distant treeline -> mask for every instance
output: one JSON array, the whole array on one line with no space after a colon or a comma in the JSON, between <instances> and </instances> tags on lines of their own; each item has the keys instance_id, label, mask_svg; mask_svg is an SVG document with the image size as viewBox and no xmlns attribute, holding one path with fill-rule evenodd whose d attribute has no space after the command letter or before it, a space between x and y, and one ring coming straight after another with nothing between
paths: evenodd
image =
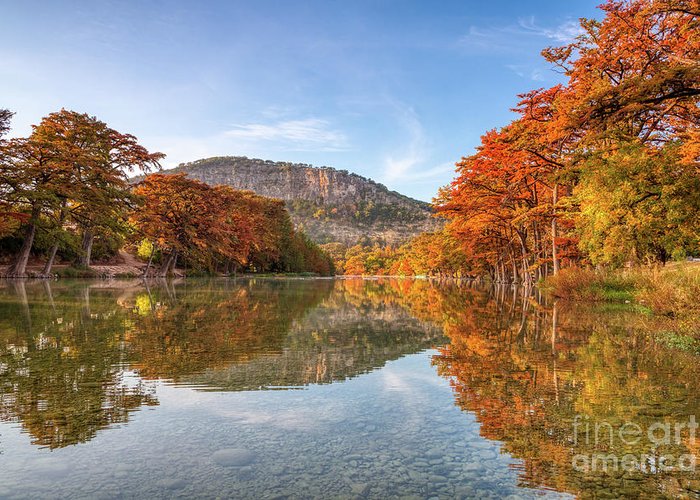
<instances>
[{"instance_id":1,"label":"distant treeline","mask_svg":"<svg viewBox=\"0 0 700 500\"><path fill-rule=\"evenodd\" d=\"M148 173L160 169L161 153L149 153L132 135L119 133L94 117L66 110L50 114L34 127L30 137L3 140L13 114L7 110L0 110L0 255L9 260L6 277L27 276L27 265L31 256L44 260L42 275L49 276L57 257L81 268L89 268L94 257L102 259L114 256L125 244L138 249L148 263L146 272L164 276L172 273L176 265L207 272L311 272L327 276L334 273L332 260L302 233L295 230L283 202L226 187L212 187L181 175L150 174L135 186L130 184L128 172Z\"/></svg>"},{"instance_id":2,"label":"distant treeline","mask_svg":"<svg viewBox=\"0 0 700 500\"><path fill-rule=\"evenodd\" d=\"M337 274L348 275L385 276L428 276L448 278L465 278L476 277L472 270L466 254L461 247L461 243L448 233L443 231L419 234L400 246L373 244L359 244L349 247L340 243L329 243L320 246L332 257Z\"/></svg>"}]
</instances>

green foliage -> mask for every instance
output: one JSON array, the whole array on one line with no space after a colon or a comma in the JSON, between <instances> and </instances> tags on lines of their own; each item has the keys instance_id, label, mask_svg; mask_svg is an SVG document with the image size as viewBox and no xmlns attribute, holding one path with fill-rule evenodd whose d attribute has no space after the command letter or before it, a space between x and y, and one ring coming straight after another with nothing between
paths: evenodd
<instances>
[{"instance_id":1,"label":"green foliage","mask_svg":"<svg viewBox=\"0 0 700 500\"><path fill-rule=\"evenodd\" d=\"M117 255L124 243L124 236L118 233L110 233L106 232L97 235L94 240L92 251L92 258L96 261L105 261Z\"/></svg>"},{"instance_id":2,"label":"green foliage","mask_svg":"<svg viewBox=\"0 0 700 500\"><path fill-rule=\"evenodd\" d=\"M697 338L671 331L657 333L656 341L659 342L671 348L700 355L700 340Z\"/></svg>"},{"instance_id":3,"label":"green foliage","mask_svg":"<svg viewBox=\"0 0 700 500\"><path fill-rule=\"evenodd\" d=\"M241 271L264 272L310 272L330 276L334 271L330 258L302 232L295 230L290 217L281 200L263 197L248 191L239 191L227 186L211 186L180 174L151 174L134 189L143 201L142 206L132 212L130 219L142 256L150 255L154 247L167 256L166 263L157 271L161 276L171 273L178 259L187 267L189 276L200 271L212 276L222 271L227 274Z\"/></svg>"},{"instance_id":4,"label":"green foliage","mask_svg":"<svg viewBox=\"0 0 700 500\"><path fill-rule=\"evenodd\" d=\"M577 223L581 239L580 245L594 264L608 264L620 266L627 262L666 262L673 256L679 257L697 250L700 243L700 180L695 167L678 162L677 145L671 144L655 154L638 143L617 143L616 149L610 153L598 152L586 161L575 195L582 208Z\"/></svg>"},{"instance_id":5,"label":"green foliage","mask_svg":"<svg viewBox=\"0 0 700 500\"><path fill-rule=\"evenodd\" d=\"M420 276L469 277L470 271L466 255L462 250L458 242L442 231L431 233L423 233L411 239L399 247L394 247L365 241L349 247L338 242L322 245L333 260L338 273L347 275L398 276Z\"/></svg>"},{"instance_id":6,"label":"green foliage","mask_svg":"<svg viewBox=\"0 0 700 500\"><path fill-rule=\"evenodd\" d=\"M500 281L531 282L563 268L589 263L617 268L648 263L662 263L700 252L700 177L697 172L700 159L700 96L698 92L700 43L698 10L687 7L694 2L657 0L609 1L601 4L602 19L581 19L581 34L564 46L545 49L542 56L562 70L566 78L558 85L523 93L515 110L519 116L503 128L485 132L475 153L457 162L457 178L439 192L434 208L451 220L447 227L461 239L472 263ZM599 285L581 293L602 300L624 299L626 291Z\"/></svg>"},{"instance_id":7,"label":"green foliage","mask_svg":"<svg viewBox=\"0 0 700 500\"><path fill-rule=\"evenodd\" d=\"M57 259L65 261L72 261L77 257L77 253L80 246L80 236L71 230L63 230L59 231L50 228L47 222L42 220L42 229L36 233L31 254L34 258L43 259L47 256L54 243L58 244ZM3 238L0 238L0 255L6 259L18 252L22 244L23 234L21 228L16 228L13 232ZM47 229L43 229L46 222Z\"/></svg>"},{"instance_id":8,"label":"green foliage","mask_svg":"<svg viewBox=\"0 0 700 500\"><path fill-rule=\"evenodd\" d=\"M137 257L144 261L148 261L152 254L155 261L155 247L151 241L147 239L142 239L138 245L136 253Z\"/></svg>"},{"instance_id":9,"label":"green foliage","mask_svg":"<svg viewBox=\"0 0 700 500\"><path fill-rule=\"evenodd\" d=\"M426 213L419 205L413 206L407 205L378 203L372 200L361 200L354 203L335 203L316 202L308 200L297 199L288 202L287 204L291 213L297 217L304 219L312 219L327 222L335 222L340 221L355 225L374 225L381 228L389 228L393 225L417 222L425 219Z\"/></svg>"},{"instance_id":10,"label":"green foliage","mask_svg":"<svg viewBox=\"0 0 700 500\"><path fill-rule=\"evenodd\" d=\"M63 109L43 118L28 138L16 138L0 143L0 192L4 193L0 205L0 232L5 232L13 226L5 222L6 218L23 221L22 236L23 243L6 274L12 277L26 277L26 265L37 235L43 231L50 240L48 247L65 246L67 231L81 233L82 242L77 261L82 266L89 266L94 237L100 234L101 240L95 249L97 259L114 254L118 235L126 232L124 221L126 212L134 202L127 173L136 170L147 172L153 167L159 168L159 161L165 155L149 152L138 144L134 136L117 132L95 117Z\"/></svg>"},{"instance_id":11,"label":"green foliage","mask_svg":"<svg viewBox=\"0 0 700 500\"><path fill-rule=\"evenodd\" d=\"M285 240L285 245L282 250L280 260L277 264L272 266L272 270L288 273L299 273L308 272L315 273L322 276L329 276L334 275L336 271L332 258L318 245L309 239L308 236L300 232L292 232Z\"/></svg>"}]
</instances>

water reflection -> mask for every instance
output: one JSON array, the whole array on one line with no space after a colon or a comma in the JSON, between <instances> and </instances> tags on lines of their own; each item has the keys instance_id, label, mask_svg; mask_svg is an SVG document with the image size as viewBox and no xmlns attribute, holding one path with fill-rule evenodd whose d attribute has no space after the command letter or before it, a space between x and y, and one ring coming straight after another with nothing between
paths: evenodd
<instances>
[{"instance_id":1,"label":"water reflection","mask_svg":"<svg viewBox=\"0 0 700 500\"><path fill-rule=\"evenodd\" d=\"M131 420L138 408L160 406L150 429L181 426L180 440L190 439L187 453L163 444L168 460L208 475L219 469L201 458L228 438L236 449L242 440L261 451L260 460L277 472L248 471L250 481L242 486L237 475L224 478L232 491L263 495L266 486L281 494L290 480L298 480L300 493L325 475L338 479L352 461L364 465L336 492L375 491L378 497L390 491L443 496L479 496L512 492L517 481L523 492L552 490L590 497L693 497L700 493L700 480L694 470L662 470L661 457L696 456L699 450L688 421L700 411L700 365L697 356L655 344L653 332L662 326L627 307L598 307L558 304L519 288L478 289L473 286L406 280L257 280L164 282L0 282L0 419L20 425L34 445L55 449L92 440L100 430ZM297 388L343 381L374 370L402 357L404 365L389 367L333 391L320 387L302 394L250 392L264 389ZM179 406L181 397L207 401L195 417ZM657 437L667 423L672 433L668 443L650 440L646 432L656 425ZM217 491L219 478L197 483L192 479L193 494L208 486ZM437 346L430 368L421 356L405 356ZM635 442L630 427L621 439L619 432L627 422L639 426L641 437ZM229 392L217 403L207 398L209 391ZM605 468L591 464L600 453L609 458ZM155 459L147 449L137 455L146 464ZM364 490L358 478L377 483L373 490ZM133 493L141 492L145 483L133 484ZM137 433L136 444L148 438ZM324 430L312 432L314 422Z\"/></svg>"},{"instance_id":2,"label":"water reflection","mask_svg":"<svg viewBox=\"0 0 700 500\"><path fill-rule=\"evenodd\" d=\"M524 486L550 488L589 497L684 497L698 495L700 483L694 469L698 446L691 423L700 410L699 364L696 356L654 344L652 321L626 307L587 307L548 303L519 289L495 289L487 292L443 287L444 303L461 304L460 311L453 310L444 325L450 341L433 360L440 374L451 379L458 407L474 414L481 424L481 436L504 443L503 451L523 460L520 480ZM664 439L664 430L670 429L669 440ZM673 470L664 470L664 460Z\"/></svg>"},{"instance_id":3,"label":"water reflection","mask_svg":"<svg viewBox=\"0 0 700 500\"><path fill-rule=\"evenodd\" d=\"M68 287L55 294L47 282L26 284L22 280L9 283L0 293L0 419L19 421L31 436L33 444L51 448L63 447L91 439L101 429L113 424L127 421L129 413L140 406L157 404L157 399L148 384L130 376L123 366L125 354L124 338L125 334L124 317L112 301L92 300L90 287Z\"/></svg>"},{"instance_id":4,"label":"water reflection","mask_svg":"<svg viewBox=\"0 0 700 500\"><path fill-rule=\"evenodd\" d=\"M438 327L414 319L397 301L385 300L384 284L302 280L215 280L207 281L156 282L144 285L139 282L4 282L0 294L0 420L19 421L37 445L57 448L93 439L97 431L111 425L128 421L129 413L142 406L159 404L152 381L159 380L211 390L254 390L339 381L372 370L391 360L435 345L441 334Z\"/></svg>"}]
</instances>

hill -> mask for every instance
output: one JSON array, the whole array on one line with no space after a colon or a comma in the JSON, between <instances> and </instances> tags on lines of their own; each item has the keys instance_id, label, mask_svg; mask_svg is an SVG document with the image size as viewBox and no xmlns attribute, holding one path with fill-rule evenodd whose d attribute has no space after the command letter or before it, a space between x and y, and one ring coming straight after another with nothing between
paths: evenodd
<instances>
[{"instance_id":1,"label":"hill","mask_svg":"<svg viewBox=\"0 0 700 500\"><path fill-rule=\"evenodd\" d=\"M439 221L433 218L430 205L389 190L383 185L353 173L328 167L317 168L310 165L268 161L243 157L215 157L182 164L163 173L185 172L190 177L214 185L229 185L237 189L250 190L262 195L284 200L295 224L318 243L339 242L350 245L360 242L377 242L396 245L422 232L434 230L440 225Z\"/></svg>"}]
</instances>

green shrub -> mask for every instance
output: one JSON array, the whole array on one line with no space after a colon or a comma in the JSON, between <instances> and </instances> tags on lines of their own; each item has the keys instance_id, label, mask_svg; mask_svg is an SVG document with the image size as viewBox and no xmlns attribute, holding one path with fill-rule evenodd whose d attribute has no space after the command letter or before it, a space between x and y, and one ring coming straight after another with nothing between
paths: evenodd
<instances>
[{"instance_id":1,"label":"green shrub","mask_svg":"<svg viewBox=\"0 0 700 500\"><path fill-rule=\"evenodd\" d=\"M661 343L671 348L693 353L700 354L700 340L689 335L686 335L671 331L665 331L657 334L656 338L657 342Z\"/></svg>"}]
</instances>

